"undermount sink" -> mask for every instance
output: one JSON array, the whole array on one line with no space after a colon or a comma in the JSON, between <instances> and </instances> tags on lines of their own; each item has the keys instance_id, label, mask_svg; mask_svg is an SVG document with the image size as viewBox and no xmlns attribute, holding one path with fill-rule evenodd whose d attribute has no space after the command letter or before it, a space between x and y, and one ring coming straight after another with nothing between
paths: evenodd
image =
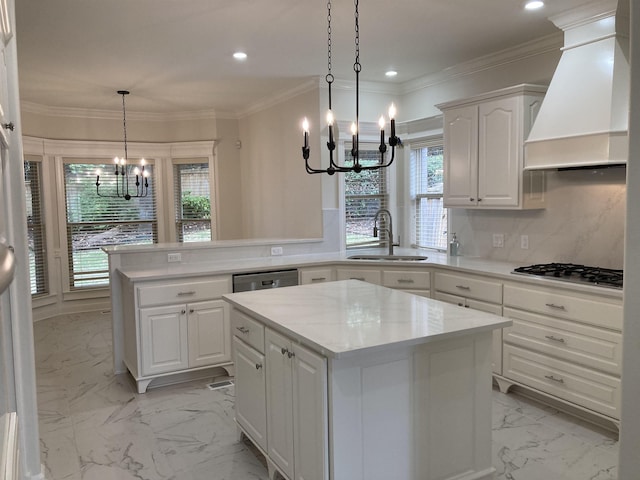
<instances>
[{"instance_id":1,"label":"undermount sink","mask_svg":"<svg viewBox=\"0 0 640 480\"><path fill-rule=\"evenodd\" d=\"M348 257L348 259L357 260L369 260L392 261L420 261L427 260L428 257L424 256L402 255L353 255Z\"/></svg>"}]
</instances>

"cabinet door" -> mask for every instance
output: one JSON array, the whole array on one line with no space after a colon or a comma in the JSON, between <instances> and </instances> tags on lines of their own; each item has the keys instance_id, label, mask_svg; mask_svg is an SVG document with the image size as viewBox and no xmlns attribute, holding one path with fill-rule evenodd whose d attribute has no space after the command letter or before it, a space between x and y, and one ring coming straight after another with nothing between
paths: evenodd
<instances>
[{"instance_id":1,"label":"cabinet door","mask_svg":"<svg viewBox=\"0 0 640 480\"><path fill-rule=\"evenodd\" d=\"M336 273L335 272L335 268L330 267L322 268L299 269L299 283L302 285L307 284L318 283L322 283L335 280Z\"/></svg>"},{"instance_id":2,"label":"cabinet door","mask_svg":"<svg viewBox=\"0 0 640 480\"><path fill-rule=\"evenodd\" d=\"M478 107L474 105L447 110L444 115L444 207L462 206L467 207L476 205L478 196Z\"/></svg>"},{"instance_id":3,"label":"cabinet door","mask_svg":"<svg viewBox=\"0 0 640 480\"><path fill-rule=\"evenodd\" d=\"M186 305L176 305L171 306L140 309L140 326L142 361L142 374L146 376L180 370L188 368L188 347Z\"/></svg>"},{"instance_id":4,"label":"cabinet door","mask_svg":"<svg viewBox=\"0 0 640 480\"><path fill-rule=\"evenodd\" d=\"M522 151L523 149L519 121L521 114L519 110L519 98L513 97L486 102L479 106L478 175L478 196L481 206L518 206L519 200L519 194Z\"/></svg>"},{"instance_id":5,"label":"cabinet door","mask_svg":"<svg viewBox=\"0 0 640 480\"><path fill-rule=\"evenodd\" d=\"M197 367L217 364L230 361L231 357L230 349L229 312L229 305L222 300L188 304L189 367Z\"/></svg>"},{"instance_id":6,"label":"cabinet door","mask_svg":"<svg viewBox=\"0 0 640 480\"><path fill-rule=\"evenodd\" d=\"M267 393L267 434L268 456L288 478L293 478L294 445L293 440L293 409L292 380L291 341L271 330L265 329L265 345Z\"/></svg>"},{"instance_id":7,"label":"cabinet door","mask_svg":"<svg viewBox=\"0 0 640 480\"><path fill-rule=\"evenodd\" d=\"M294 344L293 351L293 407L295 480L328 480L328 432L327 409L327 372L326 359L305 348Z\"/></svg>"},{"instance_id":8,"label":"cabinet door","mask_svg":"<svg viewBox=\"0 0 640 480\"><path fill-rule=\"evenodd\" d=\"M235 379L235 416L238 423L257 445L266 451L267 447L266 390L266 379L264 366L265 360L264 356L234 336L233 340L236 372Z\"/></svg>"}]
</instances>

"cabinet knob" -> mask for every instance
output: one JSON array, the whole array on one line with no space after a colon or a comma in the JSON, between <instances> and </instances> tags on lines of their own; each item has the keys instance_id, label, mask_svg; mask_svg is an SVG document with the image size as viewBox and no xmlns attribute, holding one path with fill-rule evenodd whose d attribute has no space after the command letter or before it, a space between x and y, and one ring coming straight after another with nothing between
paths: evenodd
<instances>
[{"instance_id":1,"label":"cabinet knob","mask_svg":"<svg viewBox=\"0 0 640 480\"><path fill-rule=\"evenodd\" d=\"M13 122L8 122L10 123L4 123L2 124L3 128L12 131L14 131L15 126L14 126Z\"/></svg>"},{"instance_id":2,"label":"cabinet knob","mask_svg":"<svg viewBox=\"0 0 640 480\"><path fill-rule=\"evenodd\" d=\"M288 353L289 351L286 347L282 347L281 350L281 354L284 355Z\"/></svg>"},{"instance_id":3,"label":"cabinet knob","mask_svg":"<svg viewBox=\"0 0 640 480\"><path fill-rule=\"evenodd\" d=\"M255 366L256 370L260 370L262 368L262 364L256 363Z\"/></svg>"},{"instance_id":4,"label":"cabinet knob","mask_svg":"<svg viewBox=\"0 0 640 480\"><path fill-rule=\"evenodd\" d=\"M472 202L475 201L475 198L470 198L471 203Z\"/></svg>"},{"instance_id":5,"label":"cabinet knob","mask_svg":"<svg viewBox=\"0 0 640 480\"><path fill-rule=\"evenodd\" d=\"M187 311L183 309L182 311L181 309L181 314L183 314L183 316L186 312Z\"/></svg>"},{"instance_id":6,"label":"cabinet knob","mask_svg":"<svg viewBox=\"0 0 640 480\"><path fill-rule=\"evenodd\" d=\"M481 202L482 200L482 198L478 198L478 200L476 201Z\"/></svg>"},{"instance_id":7,"label":"cabinet knob","mask_svg":"<svg viewBox=\"0 0 640 480\"><path fill-rule=\"evenodd\" d=\"M192 307L190 310L189 308L189 313L194 313L194 309Z\"/></svg>"},{"instance_id":8,"label":"cabinet knob","mask_svg":"<svg viewBox=\"0 0 640 480\"><path fill-rule=\"evenodd\" d=\"M291 358L295 356L295 353L290 351L287 352L288 358Z\"/></svg>"}]
</instances>

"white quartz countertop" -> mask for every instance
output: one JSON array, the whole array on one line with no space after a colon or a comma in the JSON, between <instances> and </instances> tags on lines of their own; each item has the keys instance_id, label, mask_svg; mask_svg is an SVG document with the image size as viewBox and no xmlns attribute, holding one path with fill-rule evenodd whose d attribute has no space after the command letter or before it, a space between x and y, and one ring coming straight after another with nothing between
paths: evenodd
<instances>
[{"instance_id":1,"label":"white quartz countertop","mask_svg":"<svg viewBox=\"0 0 640 480\"><path fill-rule=\"evenodd\" d=\"M261 321L266 325L329 358L343 358L351 355L444 340L459 336L473 334L509 326L512 321L495 315L461 307L392 289L355 280L341 281L238 293L223 295L224 299L240 310Z\"/></svg>"},{"instance_id":2,"label":"white quartz countertop","mask_svg":"<svg viewBox=\"0 0 640 480\"><path fill-rule=\"evenodd\" d=\"M622 298L622 290L584 284L579 284L548 278L529 275L516 275L510 272L524 263L512 263L474 257L458 256L453 257L441 252L401 248L397 248L394 252L398 255L428 256L426 260L418 261L360 260L348 259L354 255L377 254L386 254L386 249L371 249L329 253L263 257L233 258L208 262L188 263L172 263L155 266L143 265L132 267L119 268L120 273L132 281L145 281L178 279L184 277L245 273L286 269L313 267L332 264L353 268L364 267L378 267L388 269L392 267L413 268L438 267L454 271L493 276L502 280L556 288L562 288L573 291L609 296L615 298Z\"/></svg>"}]
</instances>

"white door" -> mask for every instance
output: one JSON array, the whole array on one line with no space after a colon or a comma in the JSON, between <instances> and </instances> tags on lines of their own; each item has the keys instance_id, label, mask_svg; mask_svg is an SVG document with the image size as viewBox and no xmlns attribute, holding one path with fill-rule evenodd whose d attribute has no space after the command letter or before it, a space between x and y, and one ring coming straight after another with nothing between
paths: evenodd
<instances>
[{"instance_id":1,"label":"white door","mask_svg":"<svg viewBox=\"0 0 640 480\"><path fill-rule=\"evenodd\" d=\"M445 207L456 206L473 206L477 204L478 134L478 106L469 106L447 110L444 115L444 201Z\"/></svg>"},{"instance_id":2,"label":"white door","mask_svg":"<svg viewBox=\"0 0 640 480\"><path fill-rule=\"evenodd\" d=\"M189 367L198 367L223 363L231 360L229 320L229 306L225 301L221 300L188 304Z\"/></svg>"},{"instance_id":3,"label":"white door","mask_svg":"<svg viewBox=\"0 0 640 480\"><path fill-rule=\"evenodd\" d=\"M267 450L267 421L266 417L265 360L263 355L234 336L233 341L236 374L235 379L235 416L238 423L257 445L265 451Z\"/></svg>"},{"instance_id":4,"label":"white door","mask_svg":"<svg viewBox=\"0 0 640 480\"><path fill-rule=\"evenodd\" d=\"M186 305L181 305L160 307L140 309L140 320L142 363L142 374L146 376L180 370L188 368L188 347Z\"/></svg>"},{"instance_id":5,"label":"white door","mask_svg":"<svg viewBox=\"0 0 640 480\"><path fill-rule=\"evenodd\" d=\"M293 439L292 355L291 341L271 330L265 329L265 354L267 367L266 371L267 391L267 411L268 455L288 478L293 478L294 445Z\"/></svg>"},{"instance_id":6,"label":"white door","mask_svg":"<svg viewBox=\"0 0 640 480\"><path fill-rule=\"evenodd\" d=\"M293 349L293 388L294 462L295 480L328 480L328 431L327 408L327 368L326 359L297 344Z\"/></svg>"},{"instance_id":7,"label":"white door","mask_svg":"<svg viewBox=\"0 0 640 480\"><path fill-rule=\"evenodd\" d=\"M518 206L519 192L520 159L522 151L522 141L518 133L520 126L519 98L514 97L490 101L479 105L479 142L478 165L478 193L482 206Z\"/></svg>"}]
</instances>

